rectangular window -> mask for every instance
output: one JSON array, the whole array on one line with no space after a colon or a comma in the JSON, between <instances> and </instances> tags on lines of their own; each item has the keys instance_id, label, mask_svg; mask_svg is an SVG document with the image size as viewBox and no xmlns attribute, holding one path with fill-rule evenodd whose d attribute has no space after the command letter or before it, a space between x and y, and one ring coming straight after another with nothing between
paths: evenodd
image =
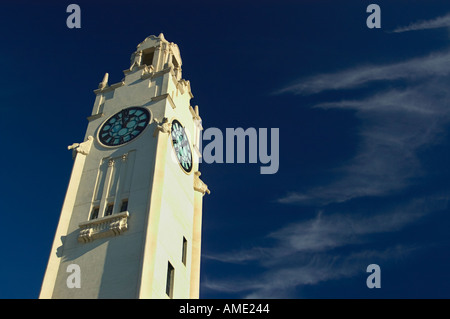
<instances>
[{"instance_id":1,"label":"rectangular window","mask_svg":"<svg viewBox=\"0 0 450 319\"><path fill-rule=\"evenodd\" d=\"M128 199L126 199L122 201L120 212L124 212L128 210Z\"/></svg>"},{"instance_id":2,"label":"rectangular window","mask_svg":"<svg viewBox=\"0 0 450 319\"><path fill-rule=\"evenodd\" d=\"M98 217L99 211L99 207L94 207L91 213L91 215L90 220L97 219Z\"/></svg>"},{"instance_id":3,"label":"rectangular window","mask_svg":"<svg viewBox=\"0 0 450 319\"><path fill-rule=\"evenodd\" d=\"M185 266L186 265L187 257L187 241L185 237L183 237L182 252L182 262Z\"/></svg>"},{"instance_id":4,"label":"rectangular window","mask_svg":"<svg viewBox=\"0 0 450 319\"><path fill-rule=\"evenodd\" d=\"M178 69L179 65L177 59L176 60L175 56L172 56L172 63L176 69L177 67Z\"/></svg>"},{"instance_id":5,"label":"rectangular window","mask_svg":"<svg viewBox=\"0 0 450 319\"><path fill-rule=\"evenodd\" d=\"M168 262L167 278L166 287L166 293L172 300L173 296L174 276L174 267L170 264L172 263Z\"/></svg>"},{"instance_id":6,"label":"rectangular window","mask_svg":"<svg viewBox=\"0 0 450 319\"><path fill-rule=\"evenodd\" d=\"M114 205L112 204L108 204L105 212L105 216L109 216L112 215L113 211L113 209Z\"/></svg>"},{"instance_id":7,"label":"rectangular window","mask_svg":"<svg viewBox=\"0 0 450 319\"><path fill-rule=\"evenodd\" d=\"M153 61L154 56L154 52L147 52L144 50L142 57L141 64L144 65L151 66Z\"/></svg>"}]
</instances>

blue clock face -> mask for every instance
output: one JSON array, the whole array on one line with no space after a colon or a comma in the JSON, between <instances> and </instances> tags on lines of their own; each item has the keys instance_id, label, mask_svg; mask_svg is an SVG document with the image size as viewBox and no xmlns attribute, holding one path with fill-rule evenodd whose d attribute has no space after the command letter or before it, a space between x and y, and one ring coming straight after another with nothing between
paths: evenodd
<instances>
[{"instance_id":1,"label":"blue clock face","mask_svg":"<svg viewBox=\"0 0 450 319\"><path fill-rule=\"evenodd\" d=\"M139 107L131 107L122 110L111 117L102 125L98 134L99 140L103 145L110 146L118 146L129 142L142 133L149 123L150 119L150 114L147 109Z\"/></svg>"},{"instance_id":2,"label":"blue clock face","mask_svg":"<svg viewBox=\"0 0 450 319\"><path fill-rule=\"evenodd\" d=\"M177 158L182 168L186 173L190 173L192 169L192 155L190 145L188 140L183 126L177 120L173 120L172 123L171 130L172 144L174 148Z\"/></svg>"}]
</instances>

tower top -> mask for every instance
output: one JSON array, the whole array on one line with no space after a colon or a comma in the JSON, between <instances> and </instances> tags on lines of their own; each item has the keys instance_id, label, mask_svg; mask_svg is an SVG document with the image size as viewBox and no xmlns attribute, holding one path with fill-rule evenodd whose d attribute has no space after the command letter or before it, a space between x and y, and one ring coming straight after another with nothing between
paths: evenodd
<instances>
[{"instance_id":1,"label":"tower top","mask_svg":"<svg viewBox=\"0 0 450 319\"><path fill-rule=\"evenodd\" d=\"M131 68L133 68L133 64L152 66L156 72L160 71L168 67L173 67L175 73L178 80L181 80L181 67L182 63L180 51L178 45L165 39L165 38L162 32L158 36L152 35L148 36L145 40L138 44L136 50L131 57Z\"/></svg>"},{"instance_id":2,"label":"tower top","mask_svg":"<svg viewBox=\"0 0 450 319\"><path fill-rule=\"evenodd\" d=\"M165 38L163 33L160 33L158 36L152 35L149 36L143 41L137 45L137 51L147 49L147 48L159 46L161 42L169 43Z\"/></svg>"},{"instance_id":3,"label":"tower top","mask_svg":"<svg viewBox=\"0 0 450 319\"><path fill-rule=\"evenodd\" d=\"M184 92L186 89L192 99L193 96L190 87L190 83L182 78L182 68L181 70L182 61L180 51L178 45L165 39L162 32L158 36L152 35L148 36L145 40L138 44L136 50L131 54L130 67L122 71L125 76L121 82L109 85L108 82L108 73L106 73L103 79L99 84L98 89L94 90L95 94L105 93L115 89L138 80L133 74L140 74L140 79L155 78L168 73L172 74L177 87ZM126 80L131 74L131 79Z\"/></svg>"}]
</instances>

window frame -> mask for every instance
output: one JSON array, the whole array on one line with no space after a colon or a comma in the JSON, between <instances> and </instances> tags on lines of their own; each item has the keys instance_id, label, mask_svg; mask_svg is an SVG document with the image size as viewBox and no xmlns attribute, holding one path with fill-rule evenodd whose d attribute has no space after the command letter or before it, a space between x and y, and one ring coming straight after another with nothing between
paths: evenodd
<instances>
[{"instance_id":1,"label":"window frame","mask_svg":"<svg viewBox=\"0 0 450 319\"><path fill-rule=\"evenodd\" d=\"M171 299L173 299L174 281L175 274L175 270L172 264L168 261L167 273L166 284L166 295Z\"/></svg>"}]
</instances>

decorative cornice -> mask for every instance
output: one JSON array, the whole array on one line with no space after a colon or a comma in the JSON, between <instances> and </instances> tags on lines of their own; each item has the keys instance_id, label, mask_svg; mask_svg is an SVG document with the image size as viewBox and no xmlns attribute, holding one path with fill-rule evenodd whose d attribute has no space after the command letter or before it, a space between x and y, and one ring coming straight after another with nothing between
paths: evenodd
<instances>
[{"instance_id":1,"label":"decorative cornice","mask_svg":"<svg viewBox=\"0 0 450 319\"><path fill-rule=\"evenodd\" d=\"M172 70L169 68L165 68L161 70L153 73L152 76L152 78L158 77L170 72Z\"/></svg>"},{"instance_id":2,"label":"decorative cornice","mask_svg":"<svg viewBox=\"0 0 450 319\"><path fill-rule=\"evenodd\" d=\"M193 97L193 95L191 91L190 81L184 79L181 79L178 81L177 88L178 86L183 94L185 90L186 91L187 91L192 99Z\"/></svg>"},{"instance_id":3,"label":"decorative cornice","mask_svg":"<svg viewBox=\"0 0 450 319\"><path fill-rule=\"evenodd\" d=\"M148 66L146 65L138 65L135 61L130 67L129 69L123 70L123 72L126 76L127 75L133 72L137 69L138 70L146 70L144 69Z\"/></svg>"},{"instance_id":4,"label":"decorative cornice","mask_svg":"<svg viewBox=\"0 0 450 319\"><path fill-rule=\"evenodd\" d=\"M199 114L199 109L198 105L195 105L195 107L189 106L189 111L190 111L194 121L196 121L200 124L200 128L203 129L203 127L201 127L201 124L202 120Z\"/></svg>"},{"instance_id":5,"label":"decorative cornice","mask_svg":"<svg viewBox=\"0 0 450 319\"><path fill-rule=\"evenodd\" d=\"M116 236L121 234L128 229L128 224L129 212L128 211L108 216L80 223L79 225L80 231L78 238L79 243L85 243L93 241L95 239L107 237L112 236Z\"/></svg>"},{"instance_id":6,"label":"decorative cornice","mask_svg":"<svg viewBox=\"0 0 450 319\"><path fill-rule=\"evenodd\" d=\"M162 100L167 98L173 109L177 108L172 98L169 93L166 93L158 96L156 96L151 98L151 101L157 101Z\"/></svg>"},{"instance_id":7,"label":"decorative cornice","mask_svg":"<svg viewBox=\"0 0 450 319\"><path fill-rule=\"evenodd\" d=\"M123 79L122 81L111 85L106 87L102 89L99 88L99 89L94 90L94 93L97 94L102 93L106 93L115 90L115 89L125 85L125 81Z\"/></svg>"},{"instance_id":8,"label":"decorative cornice","mask_svg":"<svg viewBox=\"0 0 450 319\"><path fill-rule=\"evenodd\" d=\"M87 118L87 119L89 122L95 120L104 116L104 113L99 113L97 114L92 115L88 117Z\"/></svg>"}]
</instances>

